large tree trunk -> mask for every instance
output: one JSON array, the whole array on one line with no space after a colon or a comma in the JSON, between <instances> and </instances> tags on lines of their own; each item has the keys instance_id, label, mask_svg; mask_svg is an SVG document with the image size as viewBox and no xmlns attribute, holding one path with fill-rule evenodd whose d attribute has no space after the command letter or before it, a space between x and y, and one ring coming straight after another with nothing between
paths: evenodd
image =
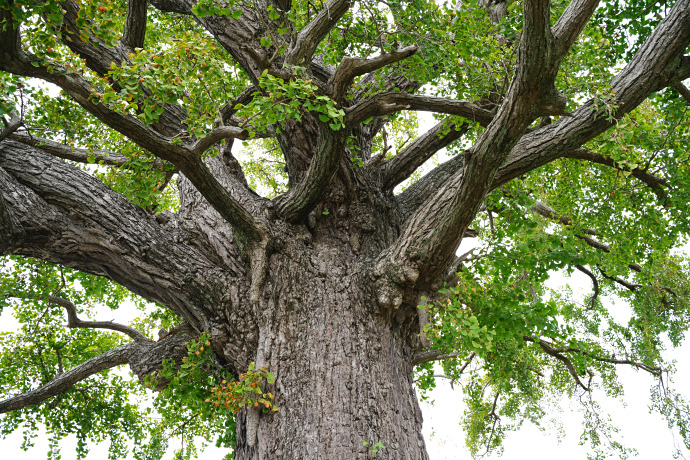
<instances>
[{"instance_id":1,"label":"large tree trunk","mask_svg":"<svg viewBox=\"0 0 690 460\"><path fill-rule=\"evenodd\" d=\"M237 309L254 311L255 332L244 339L253 341L253 355L244 359L255 359L257 367L266 366L276 377L276 382L268 388L276 397L277 412L261 413L255 408L239 413L237 459L311 459L369 458L370 453L363 441L373 444L380 442L387 448L378 454L380 458L423 459L427 457L421 432L422 418L413 386L411 358L419 345L418 336L419 327L414 308L400 308L393 311L379 308L372 267L365 254L379 251L375 247L393 236L396 226L389 224L394 214L371 202L352 204L331 202L328 215L318 210L310 218L311 226L287 226L281 245L269 258L266 276L259 299L255 305ZM237 362L236 346L227 357L240 371L247 368L248 362ZM224 349L237 340L230 337ZM251 302L240 293L241 303Z\"/></svg>"},{"instance_id":2,"label":"large tree trunk","mask_svg":"<svg viewBox=\"0 0 690 460\"><path fill-rule=\"evenodd\" d=\"M239 420L236 458L241 459L339 459L370 458L363 441L373 444L380 442L387 447L379 457L401 459L427 459L421 431L422 419L412 382L411 350L406 343L407 327L390 323L378 310L366 279L358 274L348 274L343 265L344 254L333 251L330 259L314 260L316 267L309 264L308 256L296 261L281 255L272 259L270 277L261 308L265 313L264 323L260 328L257 365L266 366L277 378L274 388L279 411L259 415L258 410L243 411Z\"/></svg>"}]
</instances>

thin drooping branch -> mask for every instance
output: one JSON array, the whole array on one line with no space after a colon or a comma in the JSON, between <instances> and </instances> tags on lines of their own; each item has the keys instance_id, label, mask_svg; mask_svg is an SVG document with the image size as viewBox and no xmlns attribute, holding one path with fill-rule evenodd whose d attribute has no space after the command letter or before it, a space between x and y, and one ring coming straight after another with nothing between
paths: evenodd
<instances>
[{"instance_id":1,"label":"thin drooping branch","mask_svg":"<svg viewBox=\"0 0 690 460\"><path fill-rule=\"evenodd\" d=\"M639 288L643 285L628 282L621 278L616 276L612 276L606 273L601 267L597 266L597 268L603 277L618 284L633 292L634 292Z\"/></svg>"},{"instance_id":2,"label":"thin drooping branch","mask_svg":"<svg viewBox=\"0 0 690 460\"><path fill-rule=\"evenodd\" d=\"M412 55L417 52L417 46L409 46L404 48L398 49L378 56L370 59L356 58L345 56L328 82L328 85L331 89L331 95L336 101L340 101L345 94L349 87L355 77L369 73L384 67L392 63L400 61Z\"/></svg>"},{"instance_id":3,"label":"thin drooping branch","mask_svg":"<svg viewBox=\"0 0 690 460\"><path fill-rule=\"evenodd\" d=\"M8 398L0 402L0 413L5 413L11 411L17 410L40 403L50 398L66 391L77 383L95 374L114 367L128 363L130 359L137 349L136 343L130 343L108 351L85 362L59 375L44 386L32 391Z\"/></svg>"},{"instance_id":4,"label":"thin drooping branch","mask_svg":"<svg viewBox=\"0 0 690 460\"><path fill-rule=\"evenodd\" d=\"M562 362L577 384L586 391L591 391L588 387L584 385L580 379L576 369L568 357L564 356L562 350L558 350L542 339L538 339L530 336L523 336L524 340L538 344L544 352Z\"/></svg>"},{"instance_id":5,"label":"thin drooping branch","mask_svg":"<svg viewBox=\"0 0 690 460\"><path fill-rule=\"evenodd\" d=\"M69 145L56 142L50 139L36 137L26 133L21 132L9 136L14 140L40 149L57 157L64 159L81 163L92 163L101 164L119 167L126 167L131 162L131 158L116 152L100 149L85 149L75 148ZM156 158L152 163L152 166L157 169L163 169L166 163Z\"/></svg>"},{"instance_id":6,"label":"thin drooping branch","mask_svg":"<svg viewBox=\"0 0 690 460\"><path fill-rule=\"evenodd\" d=\"M108 321L84 321L78 318L76 306L72 302L57 296L52 295L48 297L48 301L61 306L67 311L68 319L67 326L71 328L84 328L105 329L112 330L123 333L129 336L137 342L146 342L150 340L139 331L131 327L121 324Z\"/></svg>"},{"instance_id":7,"label":"thin drooping branch","mask_svg":"<svg viewBox=\"0 0 690 460\"><path fill-rule=\"evenodd\" d=\"M147 12L147 0L128 0L128 5L124 31L121 40L121 45L130 51L143 47L146 32Z\"/></svg>"},{"instance_id":8,"label":"thin drooping branch","mask_svg":"<svg viewBox=\"0 0 690 460\"><path fill-rule=\"evenodd\" d=\"M570 217L563 216L552 208L540 202L536 202L531 210L542 216L566 226L570 226L574 223ZM592 236L597 236L597 233L593 229L585 228L580 230L580 233L574 235L590 246L606 253L610 253L612 249L609 245L601 242L591 237ZM637 263L628 264L629 268L637 272L642 272L642 266Z\"/></svg>"},{"instance_id":9,"label":"thin drooping branch","mask_svg":"<svg viewBox=\"0 0 690 460\"><path fill-rule=\"evenodd\" d=\"M667 198L666 190L671 185L664 179L654 175L641 168L628 168L618 165L612 158L599 154L588 149L581 148L574 150L563 155L564 158L568 158L584 160L612 167L616 169L630 173L634 177L639 180L652 189L661 202L665 202Z\"/></svg>"},{"instance_id":10,"label":"thin drooping branch","mask_svg":"<svg viewBox=\"0 0 690 460\"><path fill-rule=\"evenodd\" d=\"M276 201L275 208L277 212L290 222L297 223L304 219L318 202L327 186L337 171L337 167L340 161L345 142L345 137L343 133L330 130L328 125L320 123L316 152L311 161L304 179L295 187Z\"/></svg>"},{"instance_id":11,"label":"thin drooping branch","mask_svg":"<svg viewBox=\"0 0 690 460\"><path fill-rule=\"evenodd\" d=\"M390 160L386 162L380 167L382 178L382 189L384 193L391 193L396 186L407 178L437 152L463 136L469 129L469 124L465 123L457 124L443 120L417 139Z\"/></svg>"},{"instance_id":12,"label":"thin drooping branch","mask_svg":"<svg viewBox=\"0 0 690 460\"><path fill-rule=\"evenodd\" d=\"M453 115L458 115L470 120L478 122L481 126L487 126L494 117L494 113L489 110L480 107L470 102L422 95L418 95L397 91L390 91L376 94L370 98L346 110L345 122L349 125L354 125L360 123L370 117L387 115L402 110L428 111Z\"/></svg>"},{"instance_id":13,"label":"thin drooping branch","mask_svg":"<svg viewBox=\"0 0 690 460\"><path fill-rule=\"evenodd\" d=\"M328 0L319 12L296 36L292 44L285 57L285 63L288 65L303 65L310 61L317 47L332 29L340 18L347 12L351 5L351 0Z\"/></svg>"},{"instance_id":14,"label":"thin drooping branch","mask_svg":"<svg viewBox=\"0 0 690 460\"><path fill-rule=\"evenodd\" d=\"M523 340L539 344L544 343L551 353L564 354L562 353L575 354L587 357L595 361L618 365L628 365L645 371L657 377L663 372L662 368L656 367L637 361L632 360L627 357L624 359L619 359L596 355L582 349L574 347L556 348L555 344L547 341L543 338L537 338L530 336L523 336Z\"/></svg>"}]
</instances>

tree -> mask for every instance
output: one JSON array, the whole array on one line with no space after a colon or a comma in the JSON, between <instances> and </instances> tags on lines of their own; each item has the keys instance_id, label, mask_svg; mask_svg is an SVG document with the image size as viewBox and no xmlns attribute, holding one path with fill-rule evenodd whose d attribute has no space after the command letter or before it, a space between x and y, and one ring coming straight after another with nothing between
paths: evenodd
<instances>
[{"instance_id":1,"label":"tree","mask_svg":"<svg viewBox=\"0 0 690 460\"><path fill-rule=\"evenodd\" d=\"M468 402L465 427L472 452L499 447L507 429L545 416L544 401L562 394L578 397L592 414L583 433L596 449L618 448L589 395L597 388L619 395L616 366L632 366L659 379L654 403L690 446L687 405L667 385L663 343L679 344L688 326L688 263L677 250L688 236L688 90L682 83L690 74L690 1L554 0L451 2L291 1L142 0L0 1L0 113L5 123L0 139L0 251L4 256L1 302L16 309L24 329L5 336L2 354L2 432L45 423L54 440L76 432L84 454L87 440L111 439L113 456L121 455L132 438L138 458L158 458L171 435L204 436L234 448L234 458L427 458L415 390L433 387L433 362L441 362L446 377L465 380ZM129 325L87 319L94 305L116 307L126 299L155 302L154 312ZM585 305L546 287L545 282L557 270L584 272L594 289ZM136 380L160 391L155 404L161 416L153 420L128 396L146 391ZM630 305L630 323L618 323L600 302L603 295L619 295ZM416 137L418 111L434 113L438 124ZM480 236L479 248L456 257L461 241ZM107 370L126 363L138 378L129 381ZM435 155L445 148L450 158L433 167ZM247 147L238 155L237 139Z\"/></svg>"}]
</instances>

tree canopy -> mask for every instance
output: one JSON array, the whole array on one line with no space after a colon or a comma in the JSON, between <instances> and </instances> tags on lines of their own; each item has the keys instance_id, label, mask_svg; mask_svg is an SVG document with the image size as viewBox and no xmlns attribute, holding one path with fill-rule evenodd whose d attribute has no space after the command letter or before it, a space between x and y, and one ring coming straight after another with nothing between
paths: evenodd
<instances>
[{"instance_id":1,"label":"tree canopy","mask_svg":"<svg viewBox=\"0 0 690 460\"><path fill-rule=\"evenodd\" d=\"M507 432L549 418L549 405L565 396L581 401L586 413L582 439L591 443L593 457L627 454L615 437L615 423L599 412L596 395L624 395L616 370L627 365L651 376L653 409L664 415L690 450L690 408L671 383L673 367L663 353L682 342L690 322L690 265L683 248L690 233L690 0L0 0L0 309L12 309L22 328L0 340L0 433L24 430L26 447L39 426L46 426L53 448L62 437L74 434L85 457L89 443L109 440L111 457L161 458L171 437L184 437L186 448L178 454L191 459L199 437L236 451L241 459L281 450L267 429L298 421L297 394L305 412L326 419L350 397L367 422L355 416L347 447L306 439L365 457L402 458L409 446L369 419L408 404L393 398L390 410L376 406L413 383L421 397L443 376L465 386L466 410L462 428L473 456L500 449ZM592 282L584 303L567 286L556 290L545 283L556 273L582 273ZM134 302L142 315L129 325L98 320L127 302ZM351 362L354 396L343 396L329 369ZM342 332L336 346L345 354L327 361L317 342ZM630 310L622 323L606 307L605 296L619 300ZM414 406L400 418L422 425ZM403 364L375 367L378 354ZM432 127L420 124L420 111L434 114ZM474 250L457 253L461 241L472 238ZM381 375L380 390L363 382ZM125 363L134 375L112 370Z\"/></svg>"}]
</instances>

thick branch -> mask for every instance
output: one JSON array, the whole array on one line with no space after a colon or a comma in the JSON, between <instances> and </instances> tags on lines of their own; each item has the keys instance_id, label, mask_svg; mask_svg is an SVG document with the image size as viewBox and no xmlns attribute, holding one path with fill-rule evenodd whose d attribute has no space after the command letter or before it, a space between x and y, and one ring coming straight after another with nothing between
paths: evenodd
<instances>
[{"instance_id":1,"label":"thick branch","mask_svg":"<svg viewBox=\"0 0 690 460\"><path fill-rule=\"evenodd\" d=\"M562 15L551 30L556 41L557 53L562 56L570 49L584 28L601 0L572 0Z\"/></svg>"},{"instance_id":2,"label":"thick branch","mask_svg":"<svg viewBox=\"0 0 690 460\"><path fill-rule=\"evenodd\" d=\"M253 85L246 88L229 103L224 106L220 111L222 118L224 124L230 124L233 116L236 112L235 107L239 104L246 105L252 100L255 93L260 92L259 87Z\"/></svg>"},{"instance_id":3,"label":"thick branch","mask_svg":"<svg viewBox=\"0 0 690 460\"><path fill-rule=\"evenodd\" d=\"M556 96L553 84L561 61L553 56L550 26L548 0L532 0L524 3L524 28L519 47L517 68L504 102L476 143L467 153L463 168L448 179L440 190L428 197L426 201L408 221L398 240L384 257L392 267L401 262L415 264L422 286L435 287L452 261L454 252L489 191L497 170L533 120L541 114L557 110L561 101Z\"/></svg>"},{"instance_id":4,"label":"thick branch","mask_svg":"<svg viewBox=\"0 0 690 460\"><path fill-rule=\"evenodd\" d=\"M314 52L323 39L335 25L340 18L346 13L351 4L351 0L328 0L316 17L298 33L292 45L285 58L285 63L289 65L303 65L311 60Z\"/></svg>"},{"instance_id":5,"label":"thick branch","mask_svg":"<svg viewBox=\"0 0 690 460\"><path fill-rule=\"evenodd\" d=\"M126 18L125 27L121 41L122 46L133 52L136 48L143 48L146 30L147 12L147 0L128 0L128 6Z\"/></svg>"},{"instance_id":6,"label":"thick branch","mask_svg":"<svg viewBox=\"0 0 690 460\"><path fill-rule=\"evenodd\" d=\"M77 383L105 370L124 364L129 364L133 372L141 379L153 372L162 368L162 362L167 359L172 359L178 362L189 353L185 344L193 338L184 332L166 336L161 340L154 342L149 340L133 342L108 351L85 362L65 372L61 373L48 383L37 389L0 401L0 414L38 404L50 398L68 390Z\"/></svg>"},{"instance_id":7,"label":"thick branch","mask_svg":"<svg viewBox=\"0 0 690 460\"><path fill-rule=\"evenodd\" d=\"M243 140L247 139L249 132L245 129L228 126L221 126L214 129L201 139L194 144L190 150L197 155L201 155L202 153L213 145L225 139L236 138Z\"/></svg>"},{"instance_id":8,"label":"thick branch","mask_svg":"<svg viewBox=\"0 0 690 460\"><path fill-rule=\"evenodd\" d=\"M247 240L259 240L265 232L261 230L259 221L239 204L207 169L198 154L183 146L172 143L172 139L167 138L140 122L136 117L119 113L93 99L91 84L80 75L68 72L63 66L55 65L55 70L49 71L45 65L32 66L29 56L22 55L0 64L0 69L21 75L36 77L55 84L63 89L77 102L93 115L110 127L121 133L159 158L173 164L186 176L217 211Z\"/></svg>"},{"instance_id":9,"label":"thick branch","mask_svg":"<svg viewBox=\"0 0 690 460\"><path fill-rule=\"evenodd\" d=\"M101 149L80 149L45 138L38 138L25 133L16 133L10 136L13 140L38 148L55 156L64 159L81 163L92 163L101 164L119 167L125 166L132 161L131 159L119 153ZM157 159L153 163L154 168L164 169L165 163Z\"/></svg>"},{"instance_id":10,"label":"thick branch","mask_svg":"<svg viewBox=\"0 0 690 460\"><path fill-rule=\"evenodd\" d=\"M371 59L353 58L348 56L344 57L333 75L327 83L331 88L331 95L336 101L340 101L349 87L355 77L377 70L392 63L400 61L416 53L418 49L417 46L409 46L404 48L385 53Z\"/></svg>"},{"instance_id":11,"label":"thick branch","mask_svg":"<svg viewBox=\"0 0 690 460\"><path fill-rule=\"evenodd\" d=\"M223 294L217 288L226 284L228 274L244 275L244 266L237 261L235 266L218 266L200 250L182 242L171 232L141 210L91 176L40 150L7 139L0 144L0 254L21 254L46 260L89 273L106 276L146 299L163 304L198 329L203 329L203 325L209 315L209 300L217 296L216 303Z\"/></svg>"},{"instance_id":12,"label":"thick branch","mask_svg":"<svg viewBox=\"0 0 690 460\"><path fill-rule=\"evenodd\" d=\"M368 99L346 110L345 122L349 125L355 125L371 117L386 115L402 110L410 110L427 111L452 115L458 115L478 123L483 126L487 126L494 117L494 113L469 102L421 95L417 95L396 91L379 93Z\"/></svg>"},{"instance_id":13,"label":"thick branch","mask_svg":"<svg viewBox=\"0 0 690 460\"><path fill-rule=\"evenodd\" d=\"M407 178L437 152L463 136L468 130L470 126L466 122L459 125L444 120L419 137L411 144L381 166L382 182L382 190L386 193L391 193L396 186Z\"/></svg>"},{"instance_id":14,"label":"thick branch","mask_svg":"<svg viewBox=\"0 0 690 460\"><path fill-rule=\"evenodd\" d=\"M607 104L614 109L605 110L596 107L596 101L590 101L584 104L569 117L561 117L556 122L530 132L519 140L499 169L491 185L492 190L521 175L566 155L607 130L621 117L632 110L652 93L680 79L690 77L690 57L681 54L690 42L690 28L686 27L690 19L690 2L684 0L676 3L638 52L635 59L620 72L612 84L617 99ZM465 162L462 157L456 157L440 165L400 196L401 201L409 204L408 209L412 210L420 206L424 198L464 167Z\"/></svg>"},{"instance_id":15,"label":"thick branch","mask_svg":"<svg viewBox=\"0 0 690 460\"><path fill-rule=\"evenodd\" d=\"M12 111L10 114L10 119L8 123L3 116L2 122L5 126L0 133L0 142L6 138L14 133L22 124L22 120L20 116L16 112Z\"/></svg>"},{"instance_id":16,"label":"thick branch","mask_svg":"<svg viewBox=\"0 0 690 460\"><path fill-rule=\"evenodd\" d=\"M316 153L312 159L304 179L294 188L277 200L275 207L277 212L291 222L296 223L302 221L317 204L337 170L338 165L342 156L345 142L345 135L341 132L332 131L326 124L320 123Z\"/></svg>"},{"instance_id":17,"label":"thick branch","mask_svg":"<svg viewBox=\"0 0 690 460\"><path fill-rule=\"evenodd\" d=\"M15 23L12 12L10 8L0 8L0 57L6 58L2 55L14 55L20 51L21 47L20 29L18 24Z\"/></svg>"}]
</instances>

